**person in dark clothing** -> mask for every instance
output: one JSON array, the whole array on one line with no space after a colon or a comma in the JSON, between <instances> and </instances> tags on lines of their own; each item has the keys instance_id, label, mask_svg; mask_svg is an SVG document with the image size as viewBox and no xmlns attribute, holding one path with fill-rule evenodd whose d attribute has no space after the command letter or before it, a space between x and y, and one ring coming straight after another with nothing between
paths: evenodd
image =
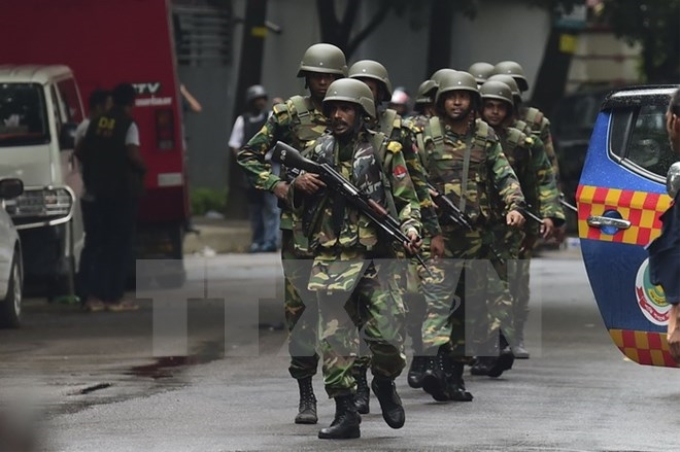
<instances>
[{"instance_id":1,"label":"person in dark clothing","mask_svg":"<svg viewBox=\"0 0 680 452\"><path fill-rule=\"evenodd\" d=\"M676 362L680 365L680 191L676 193L668 193L675 198L668 210L661 215L660 219L663 223L661 235L648 246L650 278L652 283L661 286L664 290L666 302L671 304L667 330L667 340L669 345L670 353ZM680 154L680 89L672 95L666 115L666 127L672 149L676 154Z\"/></svg>"},{"instance_id":2,"label":"person in dark clothing","mask_svg":"<svg viewBox=\"0 0 680 452\"><path fill-rule=\"evenodd\" d=\"M93 246L90 239L91 233L91 215L94 198L92 194L85 191L81 196L80 203L84 232L85 232L84 245L80 257L77 277L76 280L76 293L82 302L85 309L89 311L99 311L104 309L104 305L96 303L92 298L88 300L89 288L92 284L96 275L91 273L93 262ZM76 147L80 145L86 134L91 122L112 108L112 99L110 90L96 89L90 94L89 101L89 110L88 117L79 124L75 132L74 143Z\"/></svg>"},{"instance_id":3,"label":"person in dark clothing","mask_svg":"<svg viewBox=\"0 0 680 452\"><path fill-rule=\"evenodd\" d=\"M133 247L138 201L143 192L146 166L140 154L139 130L131 115L135 97L134 86L125 82L115 87L112 93L114 107L91 123L83 140L76 150L76 155L83 165L83 179L86 191L94 197L92 207L90 227L90 240L93 246L93 283L89 289L90 305L102 306L111 311L135 310L139 307L132 301L123 299L126 277Z\"/></svg>"}]
</instances>

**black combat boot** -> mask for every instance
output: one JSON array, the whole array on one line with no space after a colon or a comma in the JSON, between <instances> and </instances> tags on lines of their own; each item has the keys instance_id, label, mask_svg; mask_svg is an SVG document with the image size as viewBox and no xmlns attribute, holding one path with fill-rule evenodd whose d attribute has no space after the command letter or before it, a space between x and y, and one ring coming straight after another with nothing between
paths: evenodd
<instances>
[{"instance_id":1,"label":"black combat boot","mask_svg":"<svg viewBox=\"0 0 680 452\"><path fill-rule=\"evenodd\" d=\"M298 379L300 396L299 407L299 412L295 418L295 424L316 424L318 421L316 399L313 390L312 381L312 377L306 377L308 378Z\"/></svg>"},{"instance_id":2,"label":"black combat boot","mask_svg":"<svg viewBox=\"0 0 680 452\"><path fill-rule=\"evenodd\" d=\"M405 424L405 412L400 398L396 391L394 380L375 376L372 381L371 387L378 399L381 409L383 418L388 425L394 429L399 429Z\"/></svg>"},{"instance_id":3,"label":"black combat boot","mask_svg":"<svg viewBox=\"0 0 680 452\"><path fill-rule=\"evenodd\" d=\"M360 415L357 413L352 394L335 398L336 408L335 418L329 427L321 429L318 434L318 438L323 439L351 439L360 437L360 429L359 425L361 420Z\"/></svg>"},{"instance_id":4,"label":"black combat boot","mask_svg":"<svg viewBox=\"0 0 680 452\"><path fill-rule=\"evenodd\" d=\"M476 358L474 363L471 367L470 371L471 375L480 376L487 376L490 370L493 366L495 362L495 358L491 357L480 356Z\"/></svg>"},{"instance_id":5,"label":"black combat boot","mask_svg":"<svg viewBox=\"0 0 680 452\"><path fill-rule=\"evenodd\" d=\"M366 370L362 370L361 372L354 375L357 384L357 388L356 393L354 396L355 405L358 413L361 414L370 414L370 408L369 404L370 400L370 391L367 380Z\"/></svg>"},{"instance_id":6,"label":"black combat boot","mask_svg":"<svg viewBox=\"0 0 680 452\"><path fill-rule=\"evenodd\" d=\"M493 366L490 368L487 375L494 378L500 377L504 371L511 369L515 358L512 351L508 346L502 350L498 356L493 358L494 360Z\"/></svg>"},{"instance_id":7,"label":"black combat boot","mask_svg":"<svg viewBox=\"0 0 680 452\"><path fill-rule=\"evenodd\" d=\"M464 369L464 363L460 362L452 362L450 359L450 365L447 371L447 393L450 401L472 401L473 397L471 393L466 390L463 377Z\"/></svg>"},{"instance_id":8,"label":"black combat boot","mask_svg":"<svg viewBox=\"0 0 680 452\"><path fill-rule=\"evenodd\" d=\"M422 385L423 389L437 401L446 401L449 399L446 391L446 370L449 359L449 350L446 344L439 347L436 357L428 356L427 366L423 376Z\"/></svg>"},{"instance_id":9,"label":"black combat boot","mask_svg":"<svg viewBox=\"0 0 680 452\"><path fill-rule=\"evenodd\" d=\"M412 388L417 389L422 387L422 383L424 376L425 369L427 368L428 357L418 355L414 355L412 359L411 365L409 369L407 379L408 385Z\"/></svg>"}]
</instances>

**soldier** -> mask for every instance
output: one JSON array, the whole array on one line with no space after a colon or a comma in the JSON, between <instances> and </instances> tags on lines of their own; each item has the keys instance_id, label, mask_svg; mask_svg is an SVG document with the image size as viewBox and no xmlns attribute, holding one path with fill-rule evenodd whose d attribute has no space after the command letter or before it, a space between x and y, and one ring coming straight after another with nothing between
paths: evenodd
<instances>
[{"instance_id":1,"label":"soldier","mask_svg":"<svg viewBox=\"0 0 680 452\"><path fill-rule=\"evenodd\" d=\"M273 112L264 126L238 153L237 161L245 172L251 184L257 188L274 193L280 199L285 199L290 186L289 182L272 173L270 164L265 161L265 155L278 139L300 149L304 149L309 142L319 137L326 129L328 122L323 113L322 102L328 88L333 81L347 75L346 57L338 47L320 42L308 48L302 58L297 76L304 77L310 92L308 97L294 96L282 104L273 106ZM291 212L285 208L281 210L282 248L281 253L285 282L285 310L286 322L289 333L289 351L291 355L290 375L298 381L300 394L299 411L294 423L313 424L317 423L316 400L313 392L312 377L316 373L318 358L315 347L317 343L316 320L317 307L305 305L316 301L314 295L306 292L308 273L302 267L312 265L306 260L310 257L306 250L306 240L299 234L294 234L296 222ZM305 186L308 176L296 178L295 183Z\"/></svg>"},{"instance_id":2,"label":"soldier","mask_svg":"<svg viewBox=\"0 0 680 452\"><path fill-rule=\"evenodd\" d=\"M556 178L559 185L559 169L557 157L554 148L550 128L550 122L546 116L538 109L533 107L525 107L518 105L519 118L531 126L533 131L540 137L545 147L546 153L550 161ZM512 76L515 80L521 92L524 93L529 89L529 85L524 73L522 66L518 63L513 61L504 61L496 64L494 74L504 74Z\"/></svg>"},{"instance_id":3,"label":"soldier","mask_svg":"<svg viewBox=\"0 0 680 452\"><path fill-rule=\"evenodd\" d=\"M352 206L328 190L321 190L325 184L319 179L312 178L308 186L294 184L289 193L289 203L308 220L305 228L314 258L309 287L317 294L320 317L320 342L323 358L324 382L327 394L336 401L335 419L330 426L319 431L319 439L358 438L360 418L354 401L355 383L352 370L356 346L354 338L359 327L372 352L371 368L374 376L371 386L379 401L384 419L390 427L397 429L404 425L405 415L394 381L405 366L402 331L405 312L398 283L393 276L398 273L390 244L380 240L377 226ZM419 245L420 214L418 202L399 143L367 129L367 125L377 117L371 89L357 80L343 79L332 83L324 100L324 110L330 121L330 132L317 139L307 153L309 159L334 166L339 173L362 192L387 209L400 221L402 231L411 239L405 246L414 253Z\"/></svg>"},{"instance_id":4,"label":"soldier","mask_svg":"<svg viewBox=\"0 0 680 452\"><path fill-rule=\"evenodd\" d=\"M423 343L431 357L423 382L423 388L437 400L471 401L473 396L465 389L463 378L464 363L468 362L469 352L465 350L465 329L476 330L483 327L487 329L483 343L494 353L498 353L499 329L511 337L512 328L509 310L510 298L502 282L496 277L489 277L486 265L480 265L476 260L489 258L493 241L485 229L491 217L491 206L486 195L486 184L493 184L506 206L506 221L509 226L521 227L525 219L518 210L525 203L518 180L503 153L495 133L484 121L475 118L480 99L475 78L467 72L456 72L442 75L435 101L437 115L431 118L423 130L419 143L424 143L420 152L429 180L441 195L446 197L459 208L471 227L470 231L451 221L442 210L438 210L440 223L444 233L445 252L443 260L433 259L430 267L436 277L424 277L422 285L428 308L427 318L423 326ZM492 374L497 376L512 366L512 353L502 353L495 361ZM463 299L454 301L459 275L464 265L466 274L466 288ZM487 312L479 313L481 307L487 307ZM463 321L473 319L473 325ZM481 316L490 317L486 323Z\"/></svg>"},{"instance_id":5,"label":"soldier","mask_svg":"<svg viewBox=\"0 0 680 452\"><path fill-rule=\"evenodd\" d=\"M482 99L482 118L493 127L500 140L504 152L519 180L529 208L537 215L543 218L543 224L539 225L534 222L528 223L523 230L513 229L498 221L493 227L501 245L503 262L494 260L497 271L506 283L511 282L509 289L513 297L513 316L516 339L516 344L513 350L516 358L528 358L528 353L524 346L524 328L528 315L528 301L524 291L518 287L525 277L528 285L529 261L530 255L523 247L527 236L534 237L541 234L545 240L553 234L555 227L564 223L564 216L559 203L559 197L553 172L541 140L509 125L516 122L512 89L506 84L497 80L489 80L482 85L480 92ZM472 370L472 374L485 375L488 371L488 362L480 359Z\"/></svg>"},{"instance_id":6,"label":"soldier","mask_svg":"<svg viewBox=\"0 0 680 452\"><path fill-rule=\"evenodd\" d=\"M478 89L490 76L494 75L495 68L492 64L485 62L476 62L469 67L468 72L474 76L478 86Z\"/></svg>"},{"instance_id":7,"label":"soldier","mask_svg":"<svg viewBox=\"0 0 680 452\"><path fill-rule=\"evenodd\" d=\"M437 87L440 83L442 76L446 74L451 74L457 72L456 70L449 68L444 68L438 70L434 72L430 78L430 80L433 80L437 85Z\"/></svg>"},{"instance_id":8,"label":"soldier","mask_svg":"<svg viewBox=\"0 0 680 452\"><path fill-rule=\"evenodd\" d=\"M427 188L427 183L421 164L415 151L414 138L409 122L403 122L399 114L391 109L384 109L380 107L382 100L389 100L392 96L392 86L386 68L377 61L363 60L355 63L349 68L348 76L362 81L368 85L376 101L377 120L372 128L384 134L390 139L400 144L412 180L419 200L424 229L424 236L430 249L430 241L434 238L435 251L441 255L443 251L443 239L431 198ZM421 328L424 317L424 300L420 295L416 261L411 263L405 297L408 310L407 323L408 332L412 340L414 355L408 375L408 382L411 387L420 388L426 358L422 356ZM365 386L367 359L363 356L354 364L358 383L357 406L361 414L369 413L367 385Z\"/></svg>"},{"instance_id":9,"label":"soldier","mask_svg":"<svg viewBox=\"0 0 680 452\"><path fill-rule=\"evenodd\" d=\"M437 89L437 84L432 80L427 80L422 82L418 89L417 96L414 107L415 115L411 120L412 125L416 127L423 127L427 122L435 113L434 100Z\"/></svg>"}]
</instances>

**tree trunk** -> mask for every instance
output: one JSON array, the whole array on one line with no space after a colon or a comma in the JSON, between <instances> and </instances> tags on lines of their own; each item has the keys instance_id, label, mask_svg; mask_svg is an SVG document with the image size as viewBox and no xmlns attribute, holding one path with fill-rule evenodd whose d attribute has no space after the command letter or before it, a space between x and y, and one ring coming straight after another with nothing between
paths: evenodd
<instances>
[{"instance_id":1,"label":"tree trunk","mask_svg":"<svg viewBox=\"0 0 680 452\"><path fill-rule=\"evenodd\" d=\"M261 83L261 77L266 29L265 24L266 18L267 0L248 0L246 8L245 19L243 25L243 36L234 106L234 119L246 110L245 91L249 86ZM224 149L230 154L228 173L228 181L229 193L225 213L228 218L236 218L243 219L248 217L246 197L243 189L238 186L243 174L230 150Z\"/></svg>"},{"instance_id":2,"label":"tree trunk","mask_svg":"<svg viewBox=\"0 0 680 452\"><path fill-rule=\"evenodd\" d=\"M450 63L452 27L453 16L457 2L449 0L433 0L430 13L427 64L426 72L423 79L429 78L436 71L443 68L448 68Z\"/></svg>"},{"instance_id":3,"label":"tree trunk","mask_svg":"<svg viewBox=\"0 0 680 452\"><path fill-rule=\"evenodd\" d=\"M556 27L552 27L545 49L543 60L538 73L535 84L531 101L533 105L540 109L549 117L554 108L557 103L564 95L569 70L573 55L572 51L563 51L560 47L560 42L562 35L570 35L576 32L563 30Z\"/></svg>"}]
</instances>

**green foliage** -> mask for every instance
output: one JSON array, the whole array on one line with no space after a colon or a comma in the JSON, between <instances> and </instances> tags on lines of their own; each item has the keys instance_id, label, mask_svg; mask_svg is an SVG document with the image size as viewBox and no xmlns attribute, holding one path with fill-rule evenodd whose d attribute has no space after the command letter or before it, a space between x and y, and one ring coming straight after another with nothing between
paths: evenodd
<instances>
[{"instance_id":1,"label":"green foliage","mask_svg":"<svg viewBox=\"0 0 680 452\"><path fill-rule=\"evenodd\" d=\"M227 199L227 189L220 190L205 188L196 188L191 190L190 201L191 199L192 214L198 216L204 215L209 211L215 211L220 213L224 213Z\"/></svg>"},{"instance_id":2,"label":"green foliage","mask_svg":"<svg viewBox=\"0 0 680 452\"><path fill-rule=\"evenodd\" d=\"M667 82L677 82L680 75L680 36L678 31L680 27L680 0L649 0L645 1L635 0L605 0L603 12L598 19L602 23L608 25L618 37L625 39L629 43L640 43L643 48L643 62L642 67L643 73L648 83Z\"/></svg>"}]
</instances>

